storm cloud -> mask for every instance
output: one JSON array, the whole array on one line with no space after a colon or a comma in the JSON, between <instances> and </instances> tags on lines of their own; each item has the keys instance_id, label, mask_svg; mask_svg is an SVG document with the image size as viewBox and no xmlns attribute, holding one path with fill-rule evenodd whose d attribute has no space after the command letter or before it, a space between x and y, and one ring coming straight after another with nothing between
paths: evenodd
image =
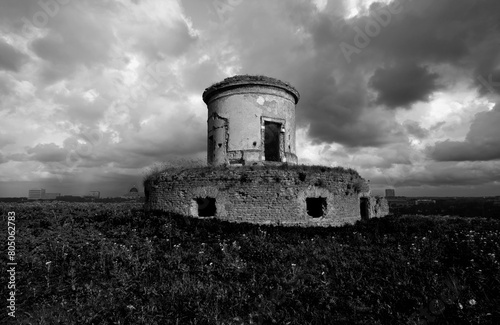
<instances>
[{"instance_id":1,"label":"storm cloud","mask_svg":"<svg viewBox=\"0 0 500 325\"><path fill-rule=\"evenodd\" d=\"M29 160L35 160L41 162L60 162L65 160L67 153L64 149L52 143L50 144L39 144L32 148L27 148L26 152L29 154Z\"/></svg>"},{"instance_id":2,"label":"storm cloud","mask_svg":"<svg viewBox=\"0 0 500 325\"><path fill-rule=\"evenodd\" d=\"M0 39L0 69L14 71L18 71L25 62L26 62L28 57L23 53L11 45L5 42Z\"/></svg>"},{"instance_id":3,"label":"storm cloud","mask_svg":"<svg viewBox=\"0 0 500 325\"><path fill-rule=\"evenodd\" d=\"M449 141L437 142L432 149L431 157L438 161L477 161L500 160L500 106L498 103L492 110L476 114L469 131L466 137L465 141Z\"/></svg>"},{"instance_id":4,"label":"storm cloud","mask_svg":"<svg viewBox=\"0 0 500 325\"><path fill-rule=\"evenodd\" d=\"M408 63L393 67L377 69L370 80L370 86L379 93L375 103L384 105L390 108L409 108L414 103L420 101L428 101L431 94L440 88L437 82L439 76L435 73L429 72L427 67L417 65L413 63Z\"/></svg>"},{"instance_id":5,"label":"storm cloud","mask_svg":"<svg viewBox=\"0 0 500 325\"><path fill-rule=\"evenodd\" d=\"M70 1L65 4L49 0L43 3L58 3L51 15L36 0L4 0L0 12L0 142L1 156L0 181L14 189L17 175L30 184L63 179L77 192L79 181L110 187L113 180L121 184L135 183L149 165L180 158L206 158L206 107L201 98L202 91L211 84L235 74L261 74L287 81L302 94L296 110L298 155L301 162L353 167L379 188L396 184L418 190L424 186L483 186L490 191L494 186L486 179L497 171L494 164L499 159L498 106L492 108L500 99L500 4L498 0L422 0L416 1L330 0L222 1L224 6L201 0ZM87 133L100 134L92 140L81 136ZM74 153L76 164L68 163L67 156ZM89 154L77 155L82 145ZM46 15L43 24L33 19Z\"/></svg>"}]
</instances>

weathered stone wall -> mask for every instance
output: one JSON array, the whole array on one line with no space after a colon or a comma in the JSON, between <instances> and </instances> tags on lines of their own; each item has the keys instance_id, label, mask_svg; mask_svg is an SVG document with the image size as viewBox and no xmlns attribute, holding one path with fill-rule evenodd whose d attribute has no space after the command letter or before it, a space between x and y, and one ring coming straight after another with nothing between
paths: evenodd
<instances>
[{"instance_id":1,"label":"weathered stone wall","mask_svg":"<svg viewBox=\"0 0 500 325\"><path fill-rule=\"evenodd\" d=\"M297 164L295 141L296 131L295 106L299 98L298 92L292 87L278 80L266 77L244 76L230 77L222 82L207 88L202 96L208 107L208 127L207 160L209 165L218 166L228 164L249 165L265 161L265 145L266 131L268 137L279 139L279 162L285 162L289 164ZM279 125L279 129L265 131L265 123L273 123Z\"/></svg>"},{"instance_id":2,"label":"weathered stone wall","mask_svg":"<svg viewBox=\"0 0 500 325\"><path fill-rule=\"evenodd\" d=\"M370 218L387 216L389 213L389 207L388 202L385 198L381 197L370 197Z\"/></svg>"},{"instance_id":3,"label":"weathered stone wall","mask_svg":"<svg viewBox=\"0 0 500 325\"><path fill-rule=\"evenodd\" d=\"M291 225L340 225L354 222L361 219L361 199L366 198L368 215L364 217L378 216L384 213L379 199L369 197L369 186L355 171L338 168L300 166L300 168L292 168L288 166L244 166L242 167L214 168L197 168L167 171L145 181L146 200L145 209L150 210L159 210L197 217L199 209L199 199L211 198L215 199L215 218L229 221ZM306 198L324 198L326 202L326 210L322 217L314 218L308 215Z\"/></svg>"}]
</instances>

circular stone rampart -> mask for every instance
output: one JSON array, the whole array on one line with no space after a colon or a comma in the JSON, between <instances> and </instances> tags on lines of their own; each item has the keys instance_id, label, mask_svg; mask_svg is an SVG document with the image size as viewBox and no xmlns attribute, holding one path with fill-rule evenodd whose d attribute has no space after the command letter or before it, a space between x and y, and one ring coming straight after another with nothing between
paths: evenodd
<instances>
[{"instance_id":1,"label":"circular stone rampart","mask_svg":"<svg viewBox=\"0 0 500 325\"><path fill-rule=\"evenodd\" d=\"M218 168L206 167L183 169L172 169L150 176L144 183L146 197L145 210L150 211L163 211L201 218L215 218L229 221L268 224L315 226L334 226L350 223L372 216L377 207L369 205L376 199L369 197L369 188L365 180L355 171L350 169L294 165L296 166L251 166Z\"/></svg>"}]
</instances>

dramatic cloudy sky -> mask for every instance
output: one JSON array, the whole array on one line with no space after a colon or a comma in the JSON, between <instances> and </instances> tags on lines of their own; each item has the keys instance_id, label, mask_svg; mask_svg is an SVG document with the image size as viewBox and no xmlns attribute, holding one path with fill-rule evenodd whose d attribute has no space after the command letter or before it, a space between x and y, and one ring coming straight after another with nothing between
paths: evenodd
<instances>
[{"instance_id":1,"label":"dramatic cloudy sky","mask_svg":"<svg viewBox=\"0 0 500 325\"><path fill-rule=\"evenodd\" d=\"M43 187L49 192L79 195L98 189L105 196L121 195L133 184L140 185L144 173L156 162L182 163L186 160L204 160L206 147L206 107L201 98L202 91L211 84L234 74L263 74L290 82L302 93L297 109L298 154L301 163L353 167L371 182L375 194L394 186L400 195L500 195L500 0L401 0L397 2L364 0L0 0L0 196L26 196L30 187Z\"/></svg>"}]
</instances>

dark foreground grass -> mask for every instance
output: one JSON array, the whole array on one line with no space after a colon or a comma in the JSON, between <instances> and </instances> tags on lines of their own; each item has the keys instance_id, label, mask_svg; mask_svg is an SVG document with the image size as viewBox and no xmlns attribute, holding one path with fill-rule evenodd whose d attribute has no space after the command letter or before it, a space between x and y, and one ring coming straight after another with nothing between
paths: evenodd
<instances>
[{"instance_id":1,"label":"dark foreground grass","mask_svg":"<svg viewBox=\"0 0 500 325\"><path fill-rule=\"evenodd\" d=\"M7 238L6 211L16 212L16 252L17 270L16 323L23 324L348 324L486 324L500 322L500 236L500 222L474 219L410 218L384 218L339 228L303 229L235 224L156 214L144 214L139 205L78 203L0 204L4 222L0 232L2 238ZM8 273L4 271L0 276L5 298ZM0 322L5 325L10 319L4 307ZM3 266L7 263L6 254L2 254Z\"/></svg>"}]
</instances>

